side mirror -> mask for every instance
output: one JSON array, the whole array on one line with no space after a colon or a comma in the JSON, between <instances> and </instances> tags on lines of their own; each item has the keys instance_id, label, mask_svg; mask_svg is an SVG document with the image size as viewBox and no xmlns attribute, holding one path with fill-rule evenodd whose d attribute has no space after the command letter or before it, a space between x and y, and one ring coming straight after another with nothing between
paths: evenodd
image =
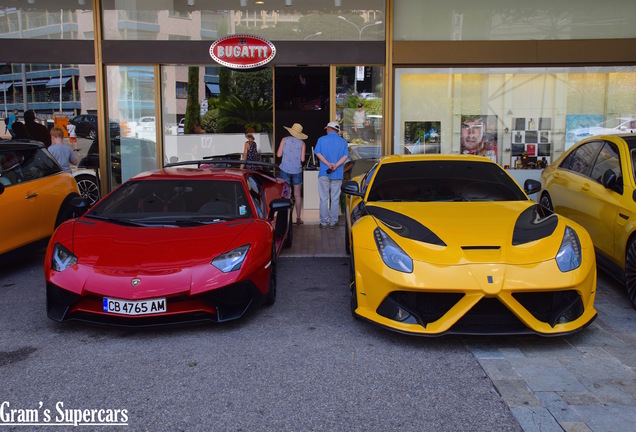
<instances>
[{"instance_id":1,"label":"side mirror","mask_svg":"<svg viewBox=\"0 0 636 432\"><path fill-rule=\"evenodd\" d=\"M524 183L524 190L526 194L531 195L537 193L541 190L541 184L539 181L532 179L526 179Z\"/></svg>"},{"instance_id":2,"label":"side mirror","mask_svg":"<svg viewBox=\"0 0 636 432\"><path fill-rule=\"evenodd\" d=\"M90 202L91 202L88 198L80 197L75 197L70 201L70 205L76 218L82 215L87 212L90 207Z\"/></svg>"},{"instance_id":3,"label":"side mirror","mask_svg":"<svg viewBox=\"0 0 636 432\"><path fill-rule=\"evenodd\" d=\"M357 196L362 197L363 195L359 190L358 182L351 180L342 183L341 190L342 193L349 195Z\"/></svg>"},{"instance_id":4,"label":"side mirror","mask_svg":"<svg viewBox=\"0 0 636 432\"><path fill-rule=\"evenodd\" d=\"M601 178L601 182L605 188L609 189L614 190L615 187L617 182L617 177L613 170L609 169L607 169L603 174Z\"/></svg>"},{"instance_id":5,"label":"side mirror","mask_svg":"<svg viewBox=\"0 0 636 432\"><path fill-rule=\"evenodd\" d=\"M286 210L291 208L291 200L283 198L279 198L271 201L270 204L268 219L272 220L275 213L282 210Z\"/></svg>"}]
</instances>

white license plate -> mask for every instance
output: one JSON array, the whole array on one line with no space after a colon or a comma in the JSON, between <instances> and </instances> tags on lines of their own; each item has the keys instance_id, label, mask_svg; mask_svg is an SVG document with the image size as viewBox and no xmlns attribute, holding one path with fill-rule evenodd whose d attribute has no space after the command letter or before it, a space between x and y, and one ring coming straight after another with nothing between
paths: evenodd
<instances>
[{"instance_id":1,"label":"white license plate","mask_svg":"<svg viewBox=\"0 0 636 432\"><path fill-rule=\"evenodd\" d=\"M166 298L149 299L149 300L134 301L103 297L103 311L107 313L111 313L125 315L138 315L162 313L166 312Z\"/></svg>"}]
</instances>

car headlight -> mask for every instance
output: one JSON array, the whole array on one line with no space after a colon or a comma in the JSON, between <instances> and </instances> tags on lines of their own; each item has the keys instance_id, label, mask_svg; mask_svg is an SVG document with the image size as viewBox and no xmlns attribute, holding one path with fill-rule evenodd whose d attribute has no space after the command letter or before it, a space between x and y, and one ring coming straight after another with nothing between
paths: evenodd
<instances>
[{"instance_id":1,"label":"car headlight","mask_svg":"<svg viewBox=\"0 0 636 432\"><path fill-rule=\"evenodd\" d=\"M222 254L212 260L211 264L223 272L226 273L240 269L249 248L249 245L244 245Z\"/></svg>"},{"instance_id":2,"label":"car headlight","mask_svg":"<svg viewBox=\"0 0 636 432\"><path fill-rule=\"evenodd\" d=\"M575 231L566 225L565 231L561 245L556 257L557 265L562 272L567 272L578 268L581 264L582 258L580 241Z\"/></svg>"},{"instance_id":3,"label":"car headlight","mask_svg":"<svg viewBox=\"0 0 636 432\"><path fill-rule=\"evenodd\" d=\"M77 264L77 257L66 248L59 243L56 243L54 247L53 253L51 261L51 268L56 271L60 272L76 264Z\"/></svg>"},{"instance_id":4,"label":"car headlight","mask_svg":"<svg viewBox=\"0 0 636 432\"><path fill-rule=\"evenodd\" d=\"M374 236L378 250L385 264L389 267L400 272L411 273L413 270L413 261L384 231L377 227L374 231Z\"/></svg>"}]
</instances>

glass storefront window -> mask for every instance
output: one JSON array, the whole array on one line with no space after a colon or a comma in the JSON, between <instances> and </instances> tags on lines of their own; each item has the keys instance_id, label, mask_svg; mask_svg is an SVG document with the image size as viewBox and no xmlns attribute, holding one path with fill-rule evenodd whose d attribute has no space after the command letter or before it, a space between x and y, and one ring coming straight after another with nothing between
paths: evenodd
<instances>
[{"instance_id":1,"label":"glass storefront window","mask_svg":"<svg viewBox=\"0 0 636 432\"><path fill-rule=\"evenodd\" d=\"M0 0L0 38L13 39L56 39L79 40L93 40L93 23L92 0L81 0L70 2L35 1L23 0L18 1L12 0Z\"/></svg>"},{"instance_id":2,"label":"glass storefront window","mask_svg":"<svg viewBox=\"0 0 636 432\"><path fill-rule=\"evenodd\" d=\"M155 103L154 80L154 68L150 66L107 66L106 71L108 94L107 105L110 125L108 139L110 143L109 150L109 161L111 176L111 188L115 187L140 172L155 169L157 165Z\"/></svg>"},{"instance_id":3,"label":"glass storefront window","mask_svg":"<svg viewBox=\"0 0 636 432\"><path fill-rule=\"evenodd\" d=\"M161 70L162 80L162 89L164 162L179 162L202 159L209 156L226 156L233 159L241 159L245 141L245 132L250 128L254 129L254 135L257 146L263 161L270 161L273 153L272 131L273 125L273 103L272 68L267 68L251 71L238 71L220 67L190 66L163 66Z\"/></svg>"},{"instance_id":4,"label":"glass storefront window","mask_svg":"<svg viewBox=\"0 0 636 432\"><path fill-rule=\"evenodd\" d=\"M484 1L461 0L450 2L435 2L416 0L400 0L394 2L394 40L532 40L630 38L636 37L636 29L633 24L633 19L636 15L636 2L628 2L621 0L609 0L601 2L594 0L565 0L529 4L526 0Z\"/></svg>"},{"instance_id":5,"label":"glass storefront window","mask_svg":"<svg viewBox=\"0 0 636 432\"><path fill-rule=\"evenodd\" d=\"M507 68L419 69L397 68L395 76L395 94L394 153L467 153L484 155L509 168L542 168L580 139L591 135L612 133L631 132L636 124L636 67L617 67L547 68Z\"/></svg>"},{"instance_id":6,"label":"glass storefront window","mask_svg":"<svg viewBox=\"0 0 636 432\"><path fill-rule=\"evenodd\" d=\"M355 3L339 0L320 2L312 0L275 0L257 4L252 0L213 1L209 0L177 0L169 2L158 2L154 0L120 1L103 0L104 38L112 40L176 40L180 39L197 40L213 40L230 34L252 34L271 40L384 40L385 0L370 0Z\"/></svg>"},{"instance_id":7,"label":"glass storefront window","mask_svg":"<svg viewBox=\"0 0 636 432\"><path fill-rule=\"evenodd\" d=\"M338 66L336 70L336 120L340 122L342 136L350 143L349 148L352 160L354 164L351 173L353 177L369 169L375 159L379 158L382 154L383 122L383 66Z\"/></svg>"}]
</instances>

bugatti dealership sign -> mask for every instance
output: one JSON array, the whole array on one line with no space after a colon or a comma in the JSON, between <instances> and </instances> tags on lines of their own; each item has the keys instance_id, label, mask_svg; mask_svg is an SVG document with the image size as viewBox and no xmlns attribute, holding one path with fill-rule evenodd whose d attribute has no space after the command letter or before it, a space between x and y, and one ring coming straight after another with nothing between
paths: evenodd
<instances>
[{"instance_id":1,"label":"bugatti dealership sign","mask_svg":"<svg viewBox=\"0 0 636 432\"><path fill-rule=\"evenodd\" d=\"M240 69L246 69L260 67L270 62L274 57L276 53L275 46L268 40L252 35L230 35L217 40L210 47L210 56L218 63L229 68Z\"/></svg>"}]
</instances>

